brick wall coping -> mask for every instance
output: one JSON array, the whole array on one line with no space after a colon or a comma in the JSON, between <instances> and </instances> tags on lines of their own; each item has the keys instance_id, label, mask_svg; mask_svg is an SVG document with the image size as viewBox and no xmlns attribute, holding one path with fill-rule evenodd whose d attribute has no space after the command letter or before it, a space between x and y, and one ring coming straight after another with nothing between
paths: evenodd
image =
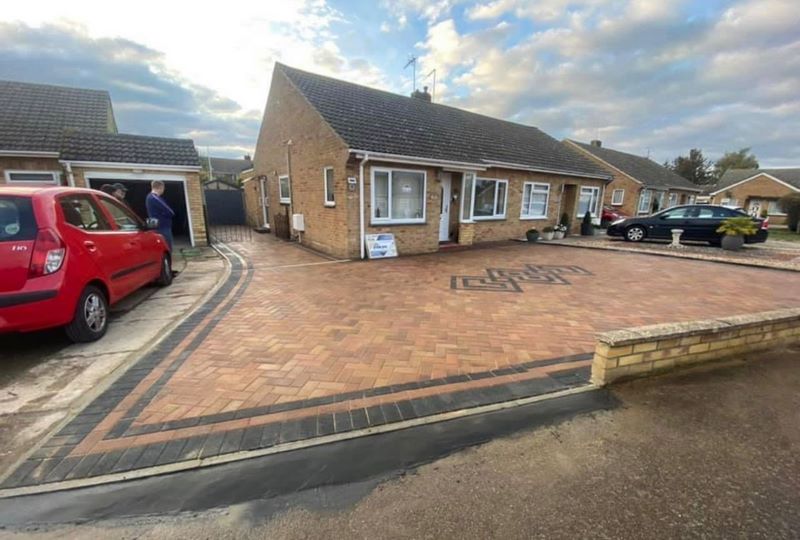
<instances>
[{"instance_id":1,"label":"brick wall coping","mask_svg":"<svg viewBox=\"0 0 800 540\"><path fill-rule=\"evenodd\" d=\"M597 334L596 338L599 343L614 347L681 337L720 332L768 323L777 323L789 321L800 321L800 307L780 310L733 316L723 318L677 323L660 324L613 331Z\"/></svg>"}]
</instances>

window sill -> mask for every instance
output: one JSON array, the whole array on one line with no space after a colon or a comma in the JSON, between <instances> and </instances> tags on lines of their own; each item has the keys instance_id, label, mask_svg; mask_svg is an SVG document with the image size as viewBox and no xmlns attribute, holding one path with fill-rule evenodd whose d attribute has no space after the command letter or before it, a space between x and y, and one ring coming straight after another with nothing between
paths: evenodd
<instances>
[{"instance_id":1,"label":"window sill","mask_svg":"<svg viewBox=\"0 0 800 540\"><path fill-rule=\"evenodd\" d=\"M616 203L612 202L611 205L612 206L623 206L624 203Z\"/></svg>"},{"instance_id":2,"label":"window sill","mask_svg":"<svg viewBox=\"0 0 800 540\"><path fill-rule=\"evenodd\" d=\"M520 216L520 221L524 221L543 220L547 220L549 216Z\"/></svg>"},{"instance_id":3,"label":"window sill","mask_svg":"<svg viewBox=\"0 0 800 540\"><path fill-rule=\"evenodd\" d=\"M287 205L291 204L291 200L289 199L280 199L279 203L282 205Z\"/></svg>"},{"instance_id":4,"label":"window sill","mask_svg":"<svg viewBox=\"0 0 800 540\"><path fill-rule=\"evenodd\" d=\"M325 207L332 208L336 206L336 203L334 202L325 202L324 205Z\"/></svg>"},{"instance_id":5,"label":"window sill","mask_svg":"<svg viewBox=\"0 0 800 540\"><path fill-rule=\"evenodd\" d=\"M506 220L506 216L497 216L477 217L473 216L473 221L477 222L484 221L501 221Z\"/></svg>"},{"instance_id":6,"label":"window sill","mask_svg":"<svg viewBox=\"0 0 800 540\"><path fill-rule=\"evenodd\" d=\"M425 220L396 220L380 221L376 221L370 220L370 226L385 226L408 225L425 225L427 224Z\"/></svg>"}]
</instances>

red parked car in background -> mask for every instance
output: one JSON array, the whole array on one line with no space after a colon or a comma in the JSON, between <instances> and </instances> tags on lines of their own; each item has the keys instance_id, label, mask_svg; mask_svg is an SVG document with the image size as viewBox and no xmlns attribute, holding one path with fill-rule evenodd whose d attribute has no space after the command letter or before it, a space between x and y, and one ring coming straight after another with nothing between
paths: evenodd
<instances>
[{"instance_id":1,"label":"red parked car in background","mask_svg":"<svg viewBox=\"0 0 800 540\"><path fill-rule=\"evenodd\" d=\"M628 217L619 211L604 205L601 217L601 221L609 223Z\"/></svg>"},{"instance_id":2,"label":"red parked car in background","mask_svg":"<svg viewBox=\"0 0 800 540\"><path fill-rule=\"evenodd\" d=\"M68 337L75 342L89 342L101 338L107 330L109 306L144 286L154 282L164 287L172 282L170 254L163 238L144 224L129 208L100 191L62 187L0 187L0 332L26 332L64 325Z\"/></svg>"}]
</instances>

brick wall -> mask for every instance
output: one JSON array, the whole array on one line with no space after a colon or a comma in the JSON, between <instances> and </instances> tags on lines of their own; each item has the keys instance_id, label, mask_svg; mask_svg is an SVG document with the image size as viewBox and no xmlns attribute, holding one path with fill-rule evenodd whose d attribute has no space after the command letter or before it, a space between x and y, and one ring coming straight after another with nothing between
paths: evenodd
<instances>
[{"instance_id":1,"label":"brick wall","mask_svg":"<svg viewBox=\"0 0 800 540\"><path fill-rule=\"evenodd\" d=\"M722 200L728 198L735 200L737 205L742 207L747 210L750 199L776 200L790 193L796 193L793 190L773 180L767 176L762 174L751 180L715 195L711 198L714 204L721 204ZM775 216L770 217L770 224L786 224L785 216Z\"/></svg>"},{"instance_id":2,"label":"brick wall","mask_svg":"<svg viewBox=\"0 0 800 540\"><path fill-rule=\"evenodd\" d=\"M357 209L357 193L347 191L347 165L349 154L347 146L297 90L281 71L276 69L273 73L272 81L254 157L254 176L267 176L270 220L274 227L274 219L278 214L299 213L305 216L305 231L300 237L303 244L338 257L349 257L348 238L351 233L348 226L348 210L355 200ZM324 206L323 171L324 167L333 167L335 207ZM278 176L290 174L291 188L291 205L280 204ZM287 148L290 149L291 175L287 163Z\"/></svg>"},{"instance_id":3,"label":"brick wall","mask_svg":"<svg viewBox=\"0 0 800 540\"><path fill-rule=\"evenodd\" d=\"M603 385L620 380L651 375L702 363L710 362L789 343L800 342L800 308L782 310L710 320L649 326L599 334L592 366L592 380L595 384Z\"/></svg>"},{"instance_id":4,"label":"brick wall","mask_svg":"<svg viewBox=\"0 0 800 540\"><path fill-rule=\"evenodd\" d=\"M6 170L13 170L36 171L60 172L62 185L67 183L66 176L60 163L56 158L9 157L0 157L0 185L6 184Z\"/></svg>"},{"instance_id":5,"label":"brick wall","mask_svg":"<svg viewBox=\"0 0 800 540\"><path fill-rule=\"evenodd\" d=\"M258 227L263 224L263 213L261 205L260 186L259 180L254 178L243 183L242 185L244 196L246 219L247 226Z\"/></svg>"},{"instance_id":6,"label":"brick wall","mask_svg":"<svg viewBox=\"0 0 800 540\"><path fill-rule=\"evenodd\" d=\"M202 189L199 172L184 172L149 170L145 174L148 178L152 175L179 176L185 178L185 184L189 202L189 212L191 216L191 222L195 245L202 246L206 245L207 241L204 214ZM85 174L95 172L116 173L127 175L131 174L131 170L119 169L105 169L98 167L85 168L73 166L73 174L76 187L90 187ZM150 183L149 179L144 181ZM136 167L132 165L132 169Z\"/></svg>"}]
</instances>

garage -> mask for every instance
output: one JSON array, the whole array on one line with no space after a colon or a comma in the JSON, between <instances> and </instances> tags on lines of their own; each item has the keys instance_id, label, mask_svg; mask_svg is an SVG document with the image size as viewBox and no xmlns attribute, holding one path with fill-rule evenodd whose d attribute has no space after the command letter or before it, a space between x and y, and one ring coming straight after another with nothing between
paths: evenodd
<instances>
[{"instance_id":1,"label":"garage","mask_svg":"<svg viewBox=\"0 0 800 540\"><path fill-rule=\"evenodd\" d=\"M133 179L121 177L116 177L112 174L103 174L101 178L92 177L91 173L87 173L87 179L90 187L99 190L104 184L120 183L128 189L125 200L128 205L142 219L147 219L146 203L146 197L150 191L150 184L152 180L158 179L164 181L165 189L163 197L176 214L173 223L173 234L175 243L178 248L192 245L190 216L186 191L185 182L181 180L171 180L164 177L145 179Z\"/></svg>"},{"instance_id":2,"label":"garage","mask_svg":"<svg viewBox=\"0 0 800 540\"><path fill-rule=\"evenodd\" d=\"M59 162L63 165L69 185L99 189L106 184L120 183L127 188L126 202L142 219L147 217L145 200L155 179L165 183L164 199L176 213L173 223L173 235L178 248L206 244L205 220L202 191L199 174L201 168L196 150L191 140L148 137L133 135L71 132L65 137Z\"/></svg>"}]
</instances>

